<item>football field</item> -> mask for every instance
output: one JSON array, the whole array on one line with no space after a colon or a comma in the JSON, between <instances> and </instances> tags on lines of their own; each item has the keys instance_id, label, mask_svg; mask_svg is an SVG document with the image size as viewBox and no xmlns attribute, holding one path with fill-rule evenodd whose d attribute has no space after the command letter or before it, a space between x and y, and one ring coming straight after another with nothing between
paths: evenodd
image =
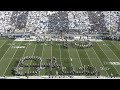
<instances>
[{"instance_id":1,"label":"football field","mask_svg":"<svg viewBox=\"0 0 120 90\"><path fill-rule=\"evenodd\" d=\"M1 39L0 42L0 76L13 76L12 72L13 68L17 66L17 64L22 57L29 56L38 56L42 58L42 63L46 63L48 62L47 59L54 57L56 58L58 65L59 63L62 67L66 67L65 70L68 71L74 70L76 71L81 67L85 65L88 65L96 67L96 68L100 73L101 76L109 76L112 74L115 76L120 76L120 41L107 41L96 42L92 42L93 46L94 47L84 49L74 48L70 46L68 49L63 48L62 45L62 44L54 42L51 45L51 42L46 42L46 44L42 44L30 41L16 41L8 39ZM51 68L47 67L46 68L39 71L40 72L35 75L38 76L50 75ZM52 70L52 74L55 75L56 75L56 73L57 69L53 68ZM28 68L27 72L28 71L33 70L30 68ZM32 61L28 63L30 64L35 63ZM24 48L19 48L20 46Z\"/></svg>"}]
</instances>

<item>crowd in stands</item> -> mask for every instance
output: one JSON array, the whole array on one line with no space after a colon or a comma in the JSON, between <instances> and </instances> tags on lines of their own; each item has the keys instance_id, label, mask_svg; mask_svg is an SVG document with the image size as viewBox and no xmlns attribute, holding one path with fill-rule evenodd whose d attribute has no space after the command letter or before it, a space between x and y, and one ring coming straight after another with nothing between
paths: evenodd
<instances>
[{"instance_id":1,"label":"crowd in stands","mask_svg":"<svg viewBox=\"0 0 120 90\"><path fill-rule=\"evenodd\" d=\"M116 31L120 28L118 27L120 18L119 11L68 11L53 11L55 12L49 11L0 11L0 32L6 32L8 29L19 28L18 30L22 29L23 28L27 28L25 29L34 31L39 30L49 30L49 29L54 31L55 30L63 30L68 31L70 30L74 32L74 30L79 32L90 31L98 31L98 32L110 30L112 31Z\"/></svg>"}]
</instances>

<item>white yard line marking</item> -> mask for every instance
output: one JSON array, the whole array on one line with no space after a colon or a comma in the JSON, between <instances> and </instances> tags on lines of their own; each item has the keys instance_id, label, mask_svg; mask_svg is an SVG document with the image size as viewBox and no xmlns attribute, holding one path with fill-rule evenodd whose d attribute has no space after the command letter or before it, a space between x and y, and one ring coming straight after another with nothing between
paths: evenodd
<instances>
[{"instance_id":1,"label":"white yard line marking","mask_svg":"<svg viewBox=\"0 0 120 90\"><path fill-rule=\"evenodd\" d=\"M120 61L119 59L113 51L113 50L106 45L110 50L116 57L116 58ZM103 42L105 43L104 40Z\"/></svg>"},{"instance_id":2,"label":"white yard line marking","mask_svg":"<svg viewBox=\"0 0 120 90\"><path fill-rule=\"evenodd\" d=\"M120 61L120 60L113 51L112 49L107 46L110 50L116 57L117 59L115 60L119 61ZM104 40L103 42L105 43Z\"/></svg>"},{"instance_id":3,"label":"white yard line marking","mask_svg":"<svg viewBox=\"0 0 120 90\"><path fill-rule=\"evenodd\" d=\"M94 49L93 46L92 48L100 62L103 67L104 67L104 66L101 61ZM109 76L108 72L105 70L106 74Z\"/></svg>"},{"instance_id":4,"label":"white yard line marking","mask_svg":"<svg viewBox=\"0 0 120 90\"><path fill-rule=\"evenodd\" d=\"M59 45L60 57L61 66L63 67L61 57L61 52L60 45ZM63 68L62 69L63 71Z\"/></svg>"},{"instance_id":5,"label":"white yard line marking","mask_svg":"<svg viewBox=\"0 0 120 90\"><path fill-rule=\"evenodd\" d=\"M70 55L69 48L68 49L69 59L71 60L72 59ZM74 67L71 61L71 66L75 72L75 70Z\"/></svg>"},{"instance_id":6,"label":"white yard line marking","mask_svg":"<svg viewBox=\"0 0 120 90\"><path fill-rule=\"evenodd\" d=\"M96 41L97 44L106 56L110 62L111 62L107 55L105 53ZM114 65L112 65L114 68L118 73L120 76L120 74L116 68L115 69Z\"/></svg>"},{"instance_id":7,"label":"white yard line marking","mask_svg":"<svg viewBox=\"0 0 120 90\"><path fill-rule=\"evenodd\" d=\"M52 44L51 46L51 60L52 58ZM53 70L51 66L50 70L51 68L51 72ZM52 63L52 60L51 61Z\"/></svg>"},{"instance_id":8,"label":"white yard line marking","mask_svg":"<svg viewBox=\"0 0 120 90\"><path fill-rule=\"evenodd\" d=\"M119 48L112 42L111 42L119 51L120 49L120 48Z\"/></svg>"},{"instance_id":9,"label":"white yard line marking","mask_svg":"<svg viewBox=\"0 0 120 90\"><path fill-rule=\"evenodd\" d=\"M1 62L8 51L12 46L10 46L4 54L0 60L0 62ZM15 41L11 42L14 43L14 42Z\"/></svg>"},{"instance_id":10,"label":"white yard line marking","mask_svg":"<svg viewBox=\"0 0 120 90\"><path fill-rule=\"evenodd\" d=\"M79 61L82 67L83 67L82 62L79 55L77 48L75 46L77 54L79 58Z\"/></svg>"},{"instance_id":11,"label":"white yard line marking","mask_svg":"<svg viewBox=\"0 0 120 90\"><path fill-rule=\"evenodd\" d=\"M109 50L102 50L105 51L111 51ZM85 50L88 51L93 51L91 50ZM104 45L100 45L98 46L102 46ZM50 51L52 50L48 50L46 51ZM58 50L56 49L55 49L53 50ZM100 51L98 50L97 50L95 51ZM83 52L82 50L81 52Z\"/></svg>"},{"instance_id":12,"label":"white yard line marking","mask_svg":"<svg viewBox=\"0 0 120 90\"><path fill-rule=\"evenodd\" d=\"M114 43L112 42L111 42L119 51L120 49L120 48L116 47ZM116 51L117 51L117 50L116 49Z\"/></svg>"},{"instance_id":13,"label":"white yard line marking","mask_svg":"<svg viewBox=\"0 0 120 90\"><path fill-rule=\"evenodd\" d=\"M8 40L4 41L4 42L1 46L0 48L4 47L3 46L7 41Z\"/></svg>"},{"instance_id":14,"label":"white yard line marking","mask_svg":"<svg viewBox=\"0 0 120 90\"><path fill-rule=\"evenodd\" d=\"M25 54L29 45L28 44L30 41L27 43L27 46L24 52L22 57L24 57ZM20 61L17 66L18 67L20 63Z\"/></svg>"},{"instance_id":15,"label":"white yard line marking","mask_svg":"<svg viewBox=\"0 0 120 90\"><path fill-rule=\"evenodd\" d=\"M91 61L89 56L86 51L87 50L84 50L86 53L90 62L93 67L94 67L94 66Z\"/></svg>"},{"instance_id":16,"label":"white yard line marking","mask_svg":"<svg viewBox=\"0 0 120 90\"><path fill-rule=\"evenodd\" d=\"M32 56L34 56L35 51L37 43L34 48L34 50ZM29 65L28 72L29 74L30 68L30 67ZM31 66L32 61L31 59L30 64Z\"/></svg>"},{"instance_id":17,"label":"white yard line marking","mask_svg":"<svg viewBox=\"0 0 120 90\"><path fill-rule=\"evenodd\" d=\"M43 43L42 55L41 57L43 61L43 53L44 49L44 45ZM39 77L40 75L40 70L39 72ZM43 62L39 63L41 64ZM40 66L41 66L42 65L40 65Z\"/></svg>"},{"instance_id":18,"label":"white yard line marking","mask_svg":"<svg viewBox=\"0 0 120 90\"><path fill-rule=\"evenodd\" d=\"M112 41L111 43L119 50L120 50Z\"/></svg>"},{"instance_id":19,"label":"white yard line marking","mask_svg":"<svg viewBox=\"0 0 120 90\"><path fill-rule=\"evenodd\" d=\"M16 50L9 63L2 76L4 76L7 70L13 59L15 55L18 50L18 47ZM20 46L22 42L20 42L19 46Z\"/></svg>"},{"instance_id":20,"label":"white yard line marking","mask_svg":"<svg viewBox=\"0 0 120 90\"><path fill-rule=\"evenodd\" d=\"M52 58L52 44L51 46L51 60Z\"/></svg>"}]
</instances>

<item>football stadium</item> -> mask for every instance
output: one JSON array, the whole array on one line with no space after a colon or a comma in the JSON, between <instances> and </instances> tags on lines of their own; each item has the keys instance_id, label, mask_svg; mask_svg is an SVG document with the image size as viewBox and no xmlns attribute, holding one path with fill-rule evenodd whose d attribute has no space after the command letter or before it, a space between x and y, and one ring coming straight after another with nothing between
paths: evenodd
<instances>
[{"instance_id":1,"label":"football stadium","mask_svg":"<svg viewBox=\"0 0 120 90\"><path fill-rule=\"evenodd\" d=\"M62 11L0 11L0 78L3 79L61 79L83 79L90 78L104 79L111 78L115 79L116 78L120 78L120 27L119 29L120 23L120 11Z\"/></svg>"}]
</instances>

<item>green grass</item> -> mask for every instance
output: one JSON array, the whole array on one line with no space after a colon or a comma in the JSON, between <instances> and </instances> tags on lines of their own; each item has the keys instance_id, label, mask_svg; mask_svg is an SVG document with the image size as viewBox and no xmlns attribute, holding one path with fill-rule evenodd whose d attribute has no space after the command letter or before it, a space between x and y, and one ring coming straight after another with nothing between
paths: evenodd
<instances>
[{"instance_id":1,"label":"green grass","mask_svg":"<svg viewBox=\"0 0 120 90\"><path fill-rule=\"evenodd\" d=\"M55 42L54 41L52 45L50 42L47 42L47 45L42 45L35 42L19 42L12 40L0 40L0 76L13 76L12 71L13 68L16 67L20 59L25 56L38 56L42 58L42 63L46 63L48 62L47 59L50 58L54 57L57 59L57 63L63 66L64 67L66 67L65 71L70 71L74 69L76 72L80 66L89 65L96 67L99 72L100 70L100 74L103 76L108 76L112 73L115 75L119 74L120 77L120 65L109 65L104 63L107 62L120 62L120 42L118 41L109 41L95 42L91 42L93 43L93 47L91 48L82 49L74 48L71 46L67 49L65 49L61 46L63 45L57 45L59 44ZM47 68L44 69L38 72L37 76L47 75L51 75L50 74L51 69L47 67ZM61 73L62 68L58 69L54 68L53 70L52 68L52 74L55 75L56 75L56 71L60 71ZM12 46L25 46L25 48L12 48ZM34 71L34 68L29 68L22 70L29 71ZM31 64L36 63L33 61L27 63ZM105 68L109 68L108 70L104 70ZM13 45L10 44L15 44ZM72 58L72 62L71 60ZM40 63L39 61L38 63Z\"/></svg>"}]
</instances>

